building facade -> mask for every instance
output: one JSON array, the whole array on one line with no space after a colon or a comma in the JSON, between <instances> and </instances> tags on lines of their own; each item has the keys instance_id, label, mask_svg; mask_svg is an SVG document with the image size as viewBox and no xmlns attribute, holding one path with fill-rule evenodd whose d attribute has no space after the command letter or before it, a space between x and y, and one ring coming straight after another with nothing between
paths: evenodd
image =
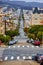
<instances>
[{"instance_id":1,"label":"building facade","mask_svg":"<svg viewBox=\"0 0 43 65\"><path fill-rule=\"evenodd\" d=\"M36 8L34 8L32 15L32 21L31 25L43 25L43 9L38 8L40 9Z\"/></svg>"},{"instance_id":2,"label":"building facade","mask_svg":"<svg viewBox=\"0 0 43 65\"><path fill-rule=\"evenodd\" d=\"M3 7L0 7L0 34L5 34L5 29L6 29L6 32L7 30L15 30L17 26L17 24L15 24L15 22L14 22L16 18L18 22L18 18L16 17L15 16L17 16L17 15L14 15L14 16L12 14L14 13L14 14L17 14L17 13L15 13L11 8L7 11L7 13L6 12L3 13ZM5 28L6 27L6 28Z\"/></svg>"}]
</instances>

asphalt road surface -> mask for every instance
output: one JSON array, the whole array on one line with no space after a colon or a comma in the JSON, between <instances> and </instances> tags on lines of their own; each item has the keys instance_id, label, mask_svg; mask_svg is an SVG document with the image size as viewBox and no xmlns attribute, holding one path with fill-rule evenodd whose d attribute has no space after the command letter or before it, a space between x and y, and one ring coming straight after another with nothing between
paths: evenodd
<instances>
[{"instance_id":1,"label":"asphalt road surface","mask_svg":"<svg viewBox=\"0 0 43 65\"><path fill-rule=\"evenodd\" d=\"M33 58L31 57L38 53L43 53L43 46L42 48L37 46L32 46L34 45L30 46L9 46L6 48L0 48L0 59L4 60L2 61L13 60L23 60L27 59L31 60Z\"/></svg>"}]
</instances>

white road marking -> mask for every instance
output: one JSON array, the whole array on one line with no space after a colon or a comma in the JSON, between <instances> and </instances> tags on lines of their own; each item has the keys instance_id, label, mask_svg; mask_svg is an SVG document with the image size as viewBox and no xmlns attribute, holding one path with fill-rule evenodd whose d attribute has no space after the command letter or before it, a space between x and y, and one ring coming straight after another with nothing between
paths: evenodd
<instances>
[{"instance_id":1,"label":"white road marking","mask_svg":"<svg viewBox=\"0 0 43 65\"><path fill-rule=\"evenodd\" d=\"M27 58L31 60L32 58L32 56L30 56Z\"/></svg>"},{"instance_id":2,"label":"white road marking","mask_svg":"<svg viewBox=\"0 0 43 65\"><path fill-rule=\"evenodd\" d=\"M21 59L20 58L20 56L17 56L17 60Z\"/></svg>"},{"instance_id":3,"label":"white road marking","mask_svg":"<svg viewBox=\"0 0 43 65\"><path fill-rule=\"evenodd\" d=\"M7 55L4 59L6 61L8 59Z\"/></svg>"},{"instance_id":4,"label":"white road marking","mask_svg":"<svg viewBox=\"0 0 43 65\"><path fill-rule=\"evenodd\" d=\"M16 47L20 48L20 44L19 46Z\"/></svg>"},{"instance_id":5,"label":"white road marking","mask_svg":"<svg viewBox=\"0 0 43 65\"><path fill-rule=\"evenodd\" d=\"M11 60L15 59L13 58L15 57L11 56Z\"/></svg>"},{"instance_id":6,"label":"white road marking","mask_svg":"<svg viewBox=\"0 0 43 65\"><path fill-rule=\"evenodd\" d=\"M27 47L29 48L28 44Z\"/></svg>"},{"instance_id":7,"label":"white road marking","mask_svg":"<svg viewBox=\"0 0 43 65\"><path fill-rule=\"evenodd\" d=\"M34 48L33 44L32 47L33 48Z\"/></svg>"},{"instance_id":8,"label":"white road marking","mask_svg":"<svg viewBox=\"0 0 43 65\"><path fill-rule=\"evenodd\" d=\"M26 46L21 46L24 48Z\"/></svg>"},{"instance_id":9,"label":"white road marking","mask_svg":"<svg viewBox=\"0 0 43 65\"><path fill-rule=\"evenodd\" d=\"M26 59L25 55L24 57L23 55L23 59Z\"/></svg>"},{"instance_id":10,"label":"white road marking","mask_svg":"<svg viewBox=\"0 0 43 65\"><path fill-rule=\"evenodd\" d=\"M16 46L13 46L14 49Z\"/></svg>"},{"instance_id":11,"label":"white road marking","mask_svg":"<svg viewBox=\"0 0 43 65\"><path fill-rule=\"evenodd\" d=\"M35 46L38 48L39 48L39 46Z\"/></svg>"},{"instance_id":12,"label":"white road marking","mask_svg":"<svg viewBox=\"0 0 43 65\"><path fill-rule=\"evenodd\" d=\"M11 46L7 47L10 48L11 48Z\"/></svg>"},{"instance_id":13,"label":"white road marking","mask_svg":"<svg viewBox=\"0 0 43 65\"><path fill-rule=\"evenodd\" d=\"M25 47L29 48L30 47L34 48L36 48L34 47L39 48L39 46L33 46L35 45L28 46L30 45L24 46L26 45L21 46L19 45L17 46L13 46L13 48L17 48L15 47L19 48L21 47L25 48L23 47L27 48ZM8 46L9 50L11 47L12 46Z\"/></svg>"}]
</instances>

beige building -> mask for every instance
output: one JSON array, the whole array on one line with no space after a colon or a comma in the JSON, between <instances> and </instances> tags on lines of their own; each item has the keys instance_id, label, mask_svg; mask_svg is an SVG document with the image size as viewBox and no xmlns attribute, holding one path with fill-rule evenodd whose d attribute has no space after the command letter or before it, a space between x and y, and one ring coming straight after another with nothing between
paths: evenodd
<instances>
[{"instance_id":1,"label":"beige building","mask_svg":"<svg viewBox=\"0 0 43 65\"><path fill-rule=\"evenodd\" d=\"M17 26L17 24L14 23L14 19L12 18L12 16L9 15L12 15L12 14L8 14L11 13L12 11L11 12L7 12L7 14L6 13L3 13L3 8L2 7L0 7L0 34L5 34L5 20L6 20L6 30L13 30L16 29ZM10 16L10 19L9 16ZM15 18L15 17L14 17ZM18 20L17 20L18 21Z\"/></svg>"},{"instance_id":2,"label":"beige building","mask_svg":"<svg viewBox=\"0 0 43 65\"><path fill-rule=\"evenodd\" d=\"M35 8L37 9L34 9L32 16L32 20L31 25L43 25L43 9Z\"/></svg>"},{"instance_id":3,"label":"beige building","mask_svg":"<svg viewBox=\"0 0 43 65\"><path fill-rule=\"evenodd\" d=\"M0 7L0 34L4 34L4 23L2 21L3 16L2 15L2 9L4 8Z\"/></svg>"},{"instance_id":4,"label":"beige building","mask_svg":"<svg viewBox=\"0 0 43 65\"><path fill-rule=\"evenodd\" d=\"M31 10L24 10L24 20L25 24L24 22L24 27L28 27L32 25L43 25L43 9L37 8L38 7L34 8L32 9L34 10L29 11Z\"/></svg>"},{"instance_id":5,"label":"beige building","mask_svg":"<svg viewBox=\"0 0 43 65\"><path fill-rule=\"evenodd\" d=\"M24 27L28 27L27 28L31 25L31 17L32 11L30 10L23 10L24 16Z\"/></svg>"},{"instance_id":6,"label":"beige building","mask_svg":"<svg viewBox=\"0 0 43 65\"><path fill-rule=\"evenodd\" d=\"M32 14L32 23L30 24L35 25L43 25L42 20L43 22L43 14Z\"/></svg>"},{"instance_id":7,"label":"beige building","mask_svg":"<svg viewBox=\"0 0 43 65\"><path fill-rule=\"evenodd\" d=\"M0 17L0 34L4 34L4 30L5 32L4 27L4 22L2 22L2 17Z\"/></svg>"}]
</instances>

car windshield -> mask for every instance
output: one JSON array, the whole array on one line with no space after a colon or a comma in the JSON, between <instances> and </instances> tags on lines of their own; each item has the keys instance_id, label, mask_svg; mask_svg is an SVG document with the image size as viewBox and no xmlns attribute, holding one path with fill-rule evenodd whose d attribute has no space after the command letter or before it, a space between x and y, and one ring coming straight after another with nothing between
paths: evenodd
<instances>
[{"instance_id":1,"label":"car windshield","mask_svg":"<svg viewBox=\"0 0 43 65\"><path fill-rule=\"evenodd\" d=\"M43 54L36 54L39 56L43 55Z\"/></svg>"}]
</instances>

